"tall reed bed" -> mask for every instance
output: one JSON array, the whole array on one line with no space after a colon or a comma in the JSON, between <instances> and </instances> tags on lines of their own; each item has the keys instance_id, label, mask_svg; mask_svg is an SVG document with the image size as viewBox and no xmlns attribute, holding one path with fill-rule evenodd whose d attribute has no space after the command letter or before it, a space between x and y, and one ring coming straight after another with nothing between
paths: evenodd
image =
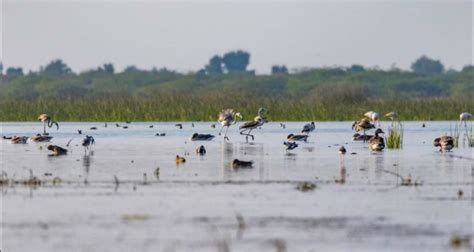
<instances>
[{"instance_id":1,"label":"tall reed bed","mask_svg":"<svg viewBox=\"0 0 474 252\"><path fill-rule=\"evenodd\" d=\"M387 138L386 140L387 144L387 148L392 149L401 149L403 146L403 131L404 131L402 123L399 121L392 121L391 127L389 128Z\"/></svg>"},{"instance_id":2,"label":"tall reed bed","mask_svg":"<svg viewBox=\"0 0 474 252\"><path fill-rule=\"evenodd\" d=\"M327 99L319 97L263 96L242 91L238 93L228 93L210 92L204 95L198 95L191 93L174 93L154 95L149 97L137 96L115 96L53 99L13 100L0 100L0 121L34 121L40 113L47 113L60 121L123 121L127 120L138 121L215 121L219 111L225 108L233 108L243 114L245 120L252 120L260 106L269 109L268 119L272 121L330 121L353 120L355 115L362 114L369 109L377 111L388 111L397 110L407 120L448 120L459 111L466 110L470 102L447 98L443 100L430 98L406 100L366 100L358 101L339 99ZM441 101L445 106L437 106ZM393 130L402 130L401 127Z\"/></svg>"}]
</instances>

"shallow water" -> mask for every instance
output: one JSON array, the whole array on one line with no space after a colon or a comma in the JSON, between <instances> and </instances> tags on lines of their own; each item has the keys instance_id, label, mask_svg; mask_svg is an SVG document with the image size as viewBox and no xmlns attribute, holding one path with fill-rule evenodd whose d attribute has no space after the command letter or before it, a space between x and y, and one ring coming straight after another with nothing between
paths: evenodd
<instances>
[{"instance_id":1,"label":"shallow water","mask_svg":"<svg viewBox=\"0 0 474 252\"><path fill-rule=\"evenodd\" d=\"M226 143L218 136L212 141L190 143L189 139L193 132L217 134L220 127L210 128L211 123L184 123L181 131L171 123L130 123L128 129L118 128L111 122L106 129L102 123L61 123L59 131L48 129L53 137L52 143L63 147L72 139L67 156L48 157L47 143L31 143L24 145L12 145L3 140L1 146L1 166L11 179L24 180L30 178L30 169L35 176L49 182L37 188L20 185L2 186L2 251L226 251L227 246L231 251L287 251L443 251L453 249L448 242L455 236L472 236L472 192L473 148L457 147L452 153L441 153L431 145L434 138L449 132L456 122L428 122L425 128L421 127L422 122L405 122L404 148L400 150L386 150L380 153L371 153L364 142L351 142L351 122L334 122L316 123L316 131L312 133L307 143L301 142L298 148L288 153L282 144L288 134L298 132L304 123L286 123L286 129L282 129L278 123L270 123L255 131L255 141L247 144L234 125L229 131L230 142ZM31 135L43 131L40 123L2 123L1 135ZM85 155L77 129L93 136L97 143L90 154ZM254 168L234 170L230 164L234 158L254 161ZM310 181L318 185L314 191L302 192L295 189L300 181ZM422 186L401 186L401 179L392 173L417 180ZM195 149L202 144L208 150L205 156L195 155ZM177 166L174 159L177 154L186 156L187 162ZM341 177L341 166L345 167L347 175L344 184L334 182ZM337 150L343 144L348 151L342 162ZM470 251L470 245L460 246L456 251ZM61 178L62 183L54 185L50 181L55 177ZM236 216L243 216L243 222L239 226ZM459 199L457 190L462 190L464 195ZM153 173L159 166L159 178ZM385 132L389 123L382 122ZM154 136L157 133L167 133L162 137ZM99 129L89 130L93 125Z\"/></svg>"}]
</instances>

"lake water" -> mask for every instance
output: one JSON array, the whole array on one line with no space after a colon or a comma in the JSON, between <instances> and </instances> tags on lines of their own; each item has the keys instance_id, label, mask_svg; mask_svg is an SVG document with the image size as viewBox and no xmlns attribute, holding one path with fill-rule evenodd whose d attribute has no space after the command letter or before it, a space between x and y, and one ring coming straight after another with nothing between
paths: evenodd
<instances>
[{"instance_id":1,"label":"lake water","mask_svg":"<svg viewBox=\"0 0 474 252\"><path fill-rule=\"evenodd\" d=\"M48 157L47 143L11 144L3 139L0 146L2 170L12 179L19 181L29 179L30 173L47 182L38 187L20 185L2 186L1 243L2 252L21 251L451 251L472 251L469 242L455 249L449 242L454 237L472 237L472 221L473 149L461 146L448 153L441 153L431 144L434 138L448 133L457 122L426 122L426 128L421 127L422 122L405 122L403 150L385 150L379 153L369 152L366 143L352 141L351 122L318 122L307 143L301 142L295 150L287 152L283 143L289 133L298 133L305 122L287 122L284 130L279 123L269 123L254 131L255 141L247 144L235 124L229 131L230 143L217 136L219 125L211 129L211 122L185 123L180 131L173 123L130 123L127 130L110 123L106 129L103 123L62 123L59 130L47 129L53 137L52 143L65 147L71 139L68 156ZM1 135L31 135L42 131L41 123L1 123ZM97 140L92 152L86 156L80 143L85 134L91 135ZM231 163L234 158L254 161L253 169L231 169ZM188 140L194 132L214 134L216 139L205 142L192 142ZM295 189L302 180L316 184L316 189L304 192ZM422 184L418 186L401 186L401 180L395 173ZM342 144L349 151L342 162L337 152ZM199 156L194 151L201 143L207 150L207 155ZM335 183L341 177L341 165L346 169L346 183ZM175 159L176 154L185 156L187 162L177 166ZM386 132L390 122L382 122L382 127ZM53 185L52 181L57 176L62 182ZM77 129L82 129L84 135L78 135ZM464 196L457 197L460 189ZM154 172L159 166L159 176ZM167 133L160 137L155 133Z\"/></svg>"}]
</instances>

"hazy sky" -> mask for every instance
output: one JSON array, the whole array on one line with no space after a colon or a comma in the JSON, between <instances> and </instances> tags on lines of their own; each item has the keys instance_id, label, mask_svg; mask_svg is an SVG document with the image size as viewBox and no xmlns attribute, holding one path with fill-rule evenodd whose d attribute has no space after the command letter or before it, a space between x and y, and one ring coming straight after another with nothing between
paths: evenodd
<instances>
[{"instance_id":1,"label":"hazy sky","mask_svg":"<svg viewBox=\"0 0 474 252\"><path fill-rule=\"evenodd\" d=\"M273 64L285 64L290 68L307 66L312 67L358 64L388 68L395 63L397 67L407 69L416 58L423 54L442 61L446 67L458 69L467 64L472 64L473 30L472 14L474 10L473 1L248 1L135 1L64 1L60 2L38 1L2 0L2 60L6 66L19 66L34 70L56 58L61 58L75 71L81 71L108 62L113 62L118 70L133 64L140 68L165 67L185 72L202 68L214 54L222 54L230 50L241 49L251 52L250 69L256 69L258 73L267 73Z\"/></svg>"}]
</instances>

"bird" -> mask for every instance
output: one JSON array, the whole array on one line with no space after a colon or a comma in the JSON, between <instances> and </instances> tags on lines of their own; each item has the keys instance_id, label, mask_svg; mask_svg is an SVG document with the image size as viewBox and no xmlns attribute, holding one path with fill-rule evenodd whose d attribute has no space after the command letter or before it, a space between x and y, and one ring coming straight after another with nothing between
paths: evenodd
<instances>
[{"instance_id":1,"label":"bird","mask_svg":"<svg viewBox=\"0 0 474 252\"><path fill-rule=\"evenodd\" d=\"M292 150L298 147L298 144L295 142L288 142L290 141L282 143L287 147L286 150L289 151L287 150Z\"/></svg>"},{"instance_id":2,"label":"bird","mask_svg":"<svg viewBox=\"0 0 474 252\"><path fill-rule=\"evenodd\" d=\"M232 168L236 169L239 168L252 168L253 164L253 161L244 161L236 159L235 158L232 162Z\"/></svg>"},{"instance_id":3,"label":"bird","mask_svg":"<svg viewBox=\"0 0 474 252\"><path fill-rule=\"evenodd\" d=\"M216 136L209 134L201 134L195 133L191 136L190 140L193 141L210 141Z\"/></svg>"},{"instance_id":4,"label":"bird","mask_svg":"<svg viewBox=\"0 0 474 252\"><path fill-rule=\"evenodd\" d=\"M382 151L385 147L384 138L380 137L379 134L384 134L383 130L379 128L375 131L374 136L372 136L369 140L369 149L373 151Z\"/></svg>"},{"instance_id":5,"label":"bird","mask_svg":"<svg viewBox=\"0 0 474 252\"><path fill-rule=\"evenodd\" d=\"M26 144L28 139L28 137L24 136L13 136L9 138L4 137L4 139L9 139L11 144Z\"/></svg>"},{"instance_id":6,"label":"bird","mask_svg":"<svg viewBox=\"0 0 474 252\"><path fill-rule=\"evenodd\" d=\"M284 129L286 128L286 125L284 123L280 123L280 127Z\"/></svg>"},{"instance_id":7,"label":"bird","mask_svg":"<svg viewBox=\"0 0 474 252\"><path fill-rule=\"evenodd\" d=\"M219 137L224 127L226 127L225 135L224 136L224 140L230 140L227 136L227 132L230 126L236 124L238 120L242 120L242 116L240 112L236 112L232 109L228 109L221 111L219 114L218 121L222 126L219 132Z\"/></svg>"},{"instance_id":8,"label":"bird","mask_svg":"<svg viewBox=\"0 0 474 252\"><path fill-rule=\"evenodd\" d=\"M358 133L355 133L353 136L353 141L367 141L373 136L371 135L362 135Z\"/></svg>"},{"instance_id":9,"label":"bird","mask_svg":"<svg viewBox=\"0 0 474 252\"><path fill-rule=\"evenodd\" d=\"M467 123L466 121L471 118L472 118L472 114L471 114L467 112L462 112L464 113L461 113L459 117L460 119L460 124L461 126L464 121L465 128L466 126L467 128Z\"/></svg>"},{"instance_id":10,"label":"bird","mask_svg":"<svg viewBox=\"0 0 474 252\"><path fill-rule=\"evenodd\" d=\"M68 150L56 145L48 145L47 149L54 152L53 153L52 155L55 156L63 155L67 154Z\"/></svg>"},{"instance_id":11,"label":"bird","mask_svg":"<svg viewBox=\"0 0 474 252\"><path fill-rule=\"evenodd\" d=\"M186 162L186 159L185 158L178 155L176 155L176 164L181 164Z\"/></svg>"},{"instance_id":12,"label":"bird","mask_svg":"<svg viewBox=\"0 0 474 252\"><path fill-rule=\"evenodd\" d=\"M184 129L183 128L182 124L178 123L180 124L176 124L174 125L180 129Z\"/></svg>"},{"instance_id":13,"label":"bird","mask_svg":"<svg viewBox=\"0 0 474 252\"><path fill-rule=\"evenodd\" d=\"M92 136L86 135L82 142L82 146L86 147L85 148L85 152L87 152L87 150L91 149L92 145L96 144L95 143L95 139Z\"/></svg>"},{"instance_id":14,"label":"bird","mask_svg":"<svg viewBox=\"0 0 474 252\"><path fill-rule=\"evenodd\" d=\"M449 136L440 136L442 137L435 138L433 142L433 145L440 148L440 151L450 151L454 146L454 141L453 137Z\"/></svg>"},{"instance_id":15,"label":"bird","mask_svg":"<svg viewBox=\"0 0 474 252\"><path fill-rule=\"evenodd\" d=\"M360 132L362 129L364 133L364 135L366 135L366 131L371 129L376 127L375 126L375 125L371 123L370 123L369 119L365 118L360 119L362 120L356 121L352 124L352 129L356 131L356 132Z\"/></svg>"},{"instance_id":16,"label":"bird","mask_svg":"<svg viewBox=\"0 0 474 252\"><path fill-rule=\"evenodd\" d=\"M49 134L46 131L46 127L47 125L50 129L54 124L56 126L57 130L59 129L59 125L56 121L52 120L52 118L46 114L41 114L40 116L39 114L38 120L42 122L43 123L44 129L43 134L45 135Z\"/></svg>"},{"instance_id":17,"label":"bird","mask_svg":"<svg viewBox=\"0 0 474 252\"><path fill-rule=\"evenodd\" d=\"M105 128L109 127L108 126L107 122L105 122L104 125Z\"/></svg>"},{"instance_id":18,"label":"bird","mask_svg":"<svg viewBox=\"0 0 474 252\"><path fill-rule=\"evenodd\" d=\"M90 130L97 130L97 127L90 127Z\"/></svg>"},{"instance_id":19,"label":"bird","mask_svg":"<svg viewBox=\"0 0 474 252\"><path fill-rule=\"evenodd\" d=\"M116 127L120 127L120 126L117 122L115 125Z\"/></svg>"},{"instance_id":20,"label":"bird","mask_svg":"<svg viewBox=\"0 0 474 252\"><path fill-rule=\"evenodd\" d=\"M42 134L37 134L29 139L34 142L48 142L54 137L49 136L41 135Z\"/></svg>"},{"instance_id":21,"label":"bird","mask_svg":"<svg viewBox=\"0 0 474 252\"><path fill-rule=\"evenodd\" d=\"M128 129L128 126L124 125L126 126L121 127L124 129Z\"/></svg>"},{"instance_id":22,"label":"bird","mask_svg":"<svg viewBox=\"0 0 474 252\"><path fill-rule=\"evenodd\" d=\"M149 128L153 128L155 126L151 125L150 124Z\"/></svg>"},{"instance_id":23,"label":"bird","mask_svg":"<svg viewBox=\"0 0 474 252\"><path fill-rule=\"evenodd\" d=\"M292 141L302 141L307 142L307 138L310 136L306 134L290 134L287 136L287 140Z\"/></svg>"},{"instance_id":24,"label":"bird","mask_svg":"<svg viewBox=\"0 0 474 252\"><path fill-rule=\"evenodd\" d=\"M312 122L310 123L309 123L303 126L303 128L301 132L301 133L308 134L313 131L315 130L315 124L316 123Z\"/></svg>"},{"instance_id":25,"label":"bird","mask_svg":"<svg viewBox=\"0 0 474 252\"><path fill-rule=\"evenodd\" d=\"M215 128L217 126L215 124L211 124L211 128Z\"/></svg>"},{"instance_id":26,"label":"bird","mask_svg":"<svg viewBox=\"0 0 474 252\"><path fill-rule=\"evenodd\" d=\"M79 129L77 130L78 134L82 134L82 130Z\"/></svg>"},{"instance_id":27,"label":"bird","mask_svg":"<svg viewBox=\"0 0 474 252\"><path fill-rule=\"evenodd\" d=\"M342 146L340 147L338 152L340 153L338 154L345 155L347 151L346 150L344 146Z\"/></svg>"},{"instance_id":28,"label":"bird","mask_svg":"<svg viewBox=\"0 0 474 252\"><path fill-rule=\"evenodd\" d=\"M255 117L253 121L246 122L243 124L239 126L241 136L242 135L246 135L246 141L248 144L248 137L251 136L252 138L252 140L254 140L254 136L250 134L252 130L262 126L266 121L265 117L264 119L263 113L267 112L268 110L262 107L258 109L258 115Z\"/></svg>"},{"instance_id":29,"label":"bird","mask_svg":"<svg viewBox=\"0 0 474 252\"><path fill-rule=\"evenodd\" d=\"M200 155L204 155L206 154L206 150L204 146L203 145L199 146L196 150L196 153Z\"/></svg>"},{"instance_id":30,"label":"bird","mask_svg":"<svg viewBox=\"0 0 474 252\"><path fill-rule=\"evenodd\" d=\"M379 118L379 114L377 112L371 111L369 111L364 114L364 116L365 116L371 120L371 121L374 125L378 123L378 125L380 125Z\"/></svg>"},{"instance_id":31,"label":"bird","mask_svg":"<svg viewBox=\"0 0 474 252\"><path fill-rule=\"evenodd\" d=\"M393 121L398 121L399 117L398 113L396 112L388 112L390 113L386 113L385 116L386 117L390 118Z\"/></svg>"}]
</instances>

